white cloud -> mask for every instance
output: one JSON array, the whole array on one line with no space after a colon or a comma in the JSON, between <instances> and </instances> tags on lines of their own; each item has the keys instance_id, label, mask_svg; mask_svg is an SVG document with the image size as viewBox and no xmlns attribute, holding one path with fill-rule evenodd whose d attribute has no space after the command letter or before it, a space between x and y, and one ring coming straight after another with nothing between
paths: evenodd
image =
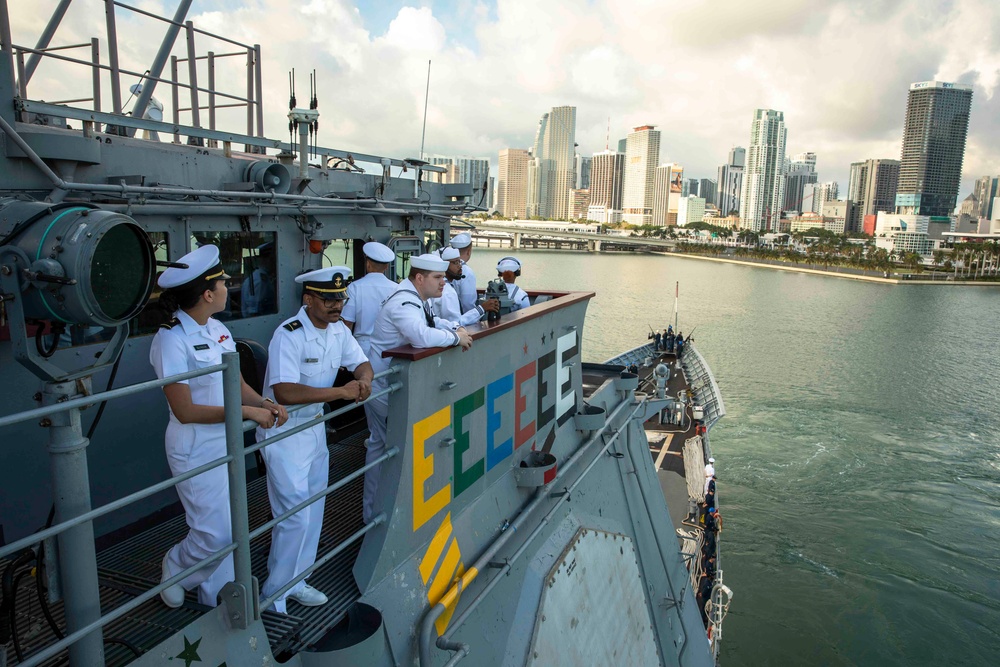
<instances>
[{"instance_id":1,"label":"white cloud","mask_svg":"<svg viewBox=\"0 0 1000 667\"><path fill-rule=\"evenodd\" d=\"M438 52L444 47L446 36L444 26L434 17L430 8L424 7L420 8L402 7L394 20L390 24L382 40L388 45L412 52Z\"/></svg>"},{"instance_id":2,"label":"white cloud","mask_svg":"<svg viewBox=\"0 0 1000 667\"><path fill-rule=\"evenodd\" d=\"M908 83L937 77L976 85L962 193L980 173L1000 173L1000 95L1000 4L993 0L830 0L692 0L668 3L657 0L499 0L494 12L481 3L403 7L386 27L367 27L359 10L346 0L311 0L305 6L272 0L202 0L191 17L199 27L264 47L265 127L271 137L284 135L288 69L297 68L300 102L308 88L306 71L318 70L322 144L405 157L419 151L427 59L433 60L426 140L430 152L495 156L500 147L530 145L538 117L554 105L578 106L577 140L583 153L604 149L610 116L612 145L635 124L653 123L663 131L663 158L682 163L690 177L712 177L731 145L746 145L753 108L778 108L786 113L789 152L817 151L822 179L845 182L850 162L870 157L898 157ZM162 34L163 24L118 12L123 66L141 71L148 67ZM87 79L47 65L32 83L31 96L57 100L78 96ZM11 4L16 43L32 45L56 0ZM104 35L103 16L75 2L56 38L63 43ZM240 93L246 77L239 58L231 58L219 76L225 89ZM245 113L234 110L227 127L242 129ZM228 49L199 36L199 49ZM173 12L173 3L148 3L153 10Z\"/></svg>"}]
</instances>

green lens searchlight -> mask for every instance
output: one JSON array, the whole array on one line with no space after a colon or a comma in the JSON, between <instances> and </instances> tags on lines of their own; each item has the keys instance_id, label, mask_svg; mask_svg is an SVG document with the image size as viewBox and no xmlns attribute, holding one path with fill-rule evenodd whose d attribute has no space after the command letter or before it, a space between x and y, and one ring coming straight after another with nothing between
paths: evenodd
<instances>
[{"instance_id":1,"label":"green lens searchlight","mask_svg":"<svg viewBox=\"0 0 1000 667\"><path fill-rule=\"evenodd\" d=\"M120 328L107 348L121 348L127 333L127 322L142 309L150 295L155 275L154 250L144 230L129 216L85 204L48 204L5 199L0 201L0 284L3 288L0 297L11 326L11 336L19 360L44 379L67 378L67 370L55 368L47 358L39 359L27 342L27 322L48 321L57 326L77 325Z\"/></svg>"}]
</instances>

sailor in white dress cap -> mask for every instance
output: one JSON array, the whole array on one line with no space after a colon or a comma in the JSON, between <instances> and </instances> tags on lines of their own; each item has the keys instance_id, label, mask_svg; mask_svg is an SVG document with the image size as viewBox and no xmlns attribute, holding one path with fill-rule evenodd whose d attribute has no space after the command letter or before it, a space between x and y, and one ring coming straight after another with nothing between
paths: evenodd
<instances>
[{"instance_id":1,"label":"sailor in white dress cap","mask_svg":"<svg viewBox=\"0 0 1000 667\"><path fill-rule=\"evenodd\" d=\"M430 299L433 314L437 317L467 326L478 322L487 311L499 312L499 301L491 299L464 312L462 311L458 294L453 284L462 278L462 265L458 249L446 245L439 252L442 259L449 262L449 266L446 272L447 281L444 287L440 298Z\"/></svg>"},{"instance_id":2,"label":"sailor in white dress cap","mask_svg":"<svg viewBox=\"0 0 1000 667\"><path fill-rule=\"evenodd\" d=\"M512 305L511 310L514 311L530 307L530 303L528 295L520 288L515 283L516 277L520 276L522 267L520 262L516 257L510 256L502 258L497 265L497 270L498 276L504 280Z\"/></svg>"},{"instance_id":3,"label":"sailor in white dress cap","mask_svg":"<svg viewBox=\"0 0 1000 667\"><path fill-rule=\"evenodd\" d=\"M226 282L229 277L220 265L218 246L205 245L179 259L187 268L170 267L159 276L158 284L165 289L160 298L160 305L173 313L173 319L161 326L151 343L150 360L158 379L222 363L222 353L236 350L230 331L211 316L225 309L228 293ZM222 373L216 372L162 387L169 405L169 418L165 438L166 455L172 474L177 476L226 455ZM161 582L171 578L224 548L232 542L227 466L223 465L176 484L176 489L185 510L189 530L185 538L169 550L162 560ZM169 607L178 607L184 602L185 590L197 588L199 603L215 607L221 587L234 578L233 561L231 556L202 569L160 593L162 599ZM284 422L289 417L283 407L261 396L242 381L242 418L253 420L265 427Z\"/></svg>"},{"instance_id":4,"label":"sailor in white dress cap","mask_svg":"<svg viewBox=\"0 0 1000 667\"><path fill-rule=\"evenodd\" d=\"M376 319L371 340L371 362L375 374L388 369L391 359L381 357L384 351L407 344L420 348L461 346L465 351L471 347L472 339L465 329L443 320L436 323L426 302L430 298L440 297L446 281L445 274L449 264L436 254L429 253L411 258L408 278L400 283L396 291L385 301ZM367 445L366 465L383 455L385 451L388 410L388 396L382 396L365 403L370 435ZM364 485L364 521L369 522L372 518L380 471L377 467L366 471ZM388 387L388 378L382 377L374 381L372 389L375 394Z\"/></svg>"},{"instance_id":5,"label":"sailor in white dress cap","mask_svg":"<svg viewBox=\"0 0 1000 667\"><path fill-rule=\"evenodd\" d=\"M385 275L386 271L395 258L394 252L384 244L376 242L367 242L363 247L365 258L365 275L349 284L347 290L348 301L343 310L342 319L344 323L352 332L367 357L369 351L371 334L375 319L383 302L396 290L397 284Z\"/></svg>"},{"instance_id":6,"label":"sailor in white dress cap","mask_svg":"<svg viewBox=\"0 0 1000 667\"><path fill-rule=\"evenodd\" d=\"M287 405L307 405L291 415L284 427L257 430L258 441L307 422L323 414L323 404L335 400L365 401L371 393L372 369L360 347L341 320L351 270L343 265L313 271L297 276L296 282L302 284L304 304L297 314L280 325L271 339L264 389L265 396ZM267 467L267 484L273 516L277 517L325 489L329 478L329 456L324 425L318 424L265 448L263 454ZM262 588L262 595L269 598L315 562L324 513L325 498L317 501L273 527L268 567L269 575ZM302 580L275 602L275 609L284 614L286 597L306 606L317 606L327 603L327 596ZM333 387L340 366L352 371L355 379L342 387Z\"/></svg>"},{"instance_id":7,"label":"sailor in white dress cap","mask_svg":"<svg viewBox=\"0 0 1000 667\"><path fill-rule=\"evenodd\" d=\"M477 306L476 274L468 263L472 253L472 240L470 234L464 232L452 237L450 245L459 251L459 255L462 262L462 277L454 279L453 284L459 296L461 311L466 312Z\"/></svg>"}]
</instances>

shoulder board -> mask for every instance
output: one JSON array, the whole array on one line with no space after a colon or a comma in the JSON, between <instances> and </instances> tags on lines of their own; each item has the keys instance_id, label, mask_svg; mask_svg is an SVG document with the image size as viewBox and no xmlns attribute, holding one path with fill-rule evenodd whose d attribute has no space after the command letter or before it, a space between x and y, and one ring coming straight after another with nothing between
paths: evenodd
<instances>
[{"instance_id":1,"label":"shoulder board","mask_svg":"<svg viewBox=\"0 0 1000 667\"><path fill-rule=\"evenodd\" d=\"M283 324L283 328L289 331L294 331L303 327L302 321L297 320L292 321L284 325Z\"/></svg>"},{"instance_id":2,"label":"shoulder board","mask_svg":"<svg viewBox=\"0 0 1000 667\"><path fill-rule=\"evenodd\" d=\"M169 321L164 323L159 326L160 329L171 329L176 326L180 324L180 320L178 318L174 318Z\"/></svg>"}]
</instances>

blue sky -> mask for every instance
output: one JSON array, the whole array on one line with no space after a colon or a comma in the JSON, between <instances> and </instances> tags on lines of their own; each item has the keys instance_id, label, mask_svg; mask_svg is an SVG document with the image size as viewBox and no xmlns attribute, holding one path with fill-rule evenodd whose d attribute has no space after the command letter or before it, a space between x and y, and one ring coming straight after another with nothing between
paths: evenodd
<instances>
[{"instance_id":1,"label":"blue sky","mask_svg":"<svg viewBox=\"0 0 1000 667\"><path fill-rule=\"evenodd\" d=\"M365 27L374 35L383 35L403 7L429 8L447 31L449 41L464 46L475 52L479 50L474 28L474 23L477 19L477 11L492 20L496 19L497 0L440 0L436 2L432 0L366 0L356 3Z\"/></svg>"}]
</instances>

